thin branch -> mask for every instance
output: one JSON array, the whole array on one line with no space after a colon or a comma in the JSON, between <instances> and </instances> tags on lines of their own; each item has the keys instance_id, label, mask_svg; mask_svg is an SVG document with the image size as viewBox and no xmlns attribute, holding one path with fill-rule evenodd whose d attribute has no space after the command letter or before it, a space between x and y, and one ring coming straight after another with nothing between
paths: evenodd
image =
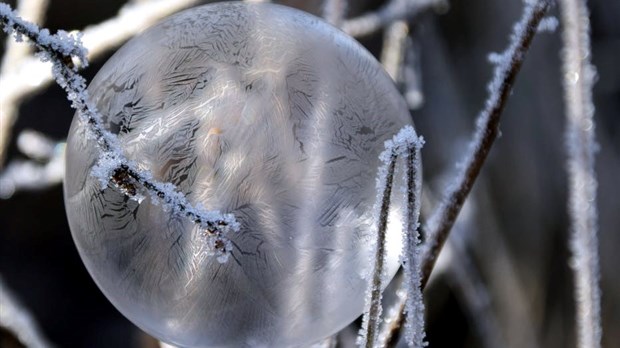
<instances>
[{"instance_id":1,"label":"thin branch","mask_svg":"<svg viewBox=\"0 0 620 348\"><path fill-rule=\"evenodd\" d=\"M6 285L0 276L0 326L15 334L21 343L28 347L35 348L45 348L51 346L47 339L42 333L38 325L33 317L29 312L20 302Z\"/></svg>"},{"instance_id":2,"label":"thin branch","mask_svg":"<svg viewBox=\"0 0 620 348\"><path fill-rule=\"evenodd\" d=\"M11 68L30 53L30 46L20 44L10 38L7 38L5 52L2 61L2 68L0 69L1 75L9 72ZM49 1L50 0L19 0L17 4L17 10L25 20L35 23L42 23Z\"/></svg>"},{"instance_id":3,"label":"thin branch","mask_svg":"<svg viewBox=\"0 0 620 348\"><path fill-rule=\"evenodd\" d=\"M369 309L364 315L364 323L361 330L361 342L360 346L371 348L374 346L378 333L381 314L382 310L381 306L382 290L382 281L384 270L383 268L385 260L385 244L392 188L396 162L396 153L391 153L387 167L387 173L383 168L379 171L386 174L378 174L383 177L378 180L378 185L383 186L383 191L381 197L381 205L379 217L379 222L376 245L376 251L374 259L375 263L373 269L370 285Z\"/></svg>"},{"instance_id":4,"label":"thin branch","mask_svg":"<svg viewBox=\"0 0 620 348\"><path fill-rule=\"evenodd\" d=\"M47 29L40 30L37 26L20 19L7 4L0 4L0 22L6 32L12 34L18 42L25 36L38 51L38 55L42 60L52 62L53 74L58 84L65 90L73 108L77 110L80 119L87 128L87 135L94 141L101 152L99 160L93 169L93 175L97 177L102 185L102 189L110 185L132 199L140 199L141 191L146 191L154 202L160 202L177 215L184 216L199 226L199 233L204 237L210 254L216 256L219 262L226 262L232 249L232 243L225 236L230 230L238 231L239 225L232 214L222 214L217 211L209 211L198 205L194 206L187 199L173 184L157 182L150 172L137 169L135 163L125 158L117 138L104 127L100 113L89 99L85 79L77 73L77 62L87 66L86 52L79 39L80 36L74 37L63 31L51 36Z\"/></svg>"},{"instance_id":5,"label":"thin branch","mask_svg":"<svg viewBox=\"0 0 620 348\"><path fill-rule=\"evenodd\" d=\"M411 347L420 348L425 346L424 313L424 306L422 290L421 268L420 235L418 231L421 201L422 177L420 159L420 148L423 143L423 139L417 147L412 146L408 149L407 166L407 207L406 211L407 221L407 228L406 251L404 256L405 286L407 293L406 307L407 319L405 323L407 344Z\"/></svg>"},{"instance_id":6,"label":"thin branch","mask_svg":"<svg viewBox=\"0 0 620 348\"><path fill-rule=\"evenodd\" d=\"M87 59L93 60L109 50L116 47L148 26L173 13L199 2L201 0L154 0L145 2L131 3L123 6L116 17L86 28L83 32L82 41L88 50ZM0 115L0 168L2 168L6 154L6 148L11 135L11 129L18 115L19 104L23 98L45 87L54 80L49 64L34 57L22 57L20 64L11 64L10 69L4 69L0 79L0 104L2 108Z\"/></svg>"},{"instance_id":7,"label":"thin branch","mask_svg":"<svg viewBox=\"0 0 620 348\"><path fill-rule=\"evenodd\" d=\"M344 20L347 11L348 5L346 0L324 0L322 8L323 11L322 16L326 21L334 26L339 27L341 26Z\"/></svg>"},{"instance_id":8,"label":"thin branch","mask_svg":"<svg viewBox=\"0 0 620 348\"><path fill-rule=\"evenodd\" d=\"M447 269L450 275L448 279L456 294L468 314L469 318L477 332L482 343L481 346L486 348L505 347L508 345L503 341L498 321L491 305L490 295L487 287L483 280L479 271L474 264L472 257L466 248L466 231L462 230L471 228L469 218L461 224L460 221L455 228L461 227L461 231L455 231L459 238L451 238L448 242L447 248L451 255L450 259L454 262L449 262Z\"/></svg>"},{"instance_id":9,"label":"thin branch","mask_svg":"<svg viewBox=\"0 0 620 348\"><path fill-rule=\"evenodd\" d=\"M404 21L400 20L392 23L385 30L381 55L381 63L386 71L394 81L398 83L402 80L402 72L405 53L405 48L409 32L409 25Z\"/></svg>"},{"instance_id":10,"label":"thin branch","mask_svg":"<svg viewBox=\"0 0 620 348\"><path fill-rule=\"evenodd\" d=\"M571 266L574 272L575 295L577 318L577 346L581 348L596 348L601 346L602 333L601 320L601 291L599 285L598 227L596 202L597 180L594 166L595 162L594 157L596 151L594 115L594 105L592 99L592 88L595 70L591 63L589 16L585 0L562 0L561 7L564 45L563 60L564 86L567 123L565 140L568 154L567 166L569 186L568 208L570 217L572 234L570 244L572 255Z\"/></svg>"},{"instance_id":11,"label":"thin branch","mask_svg":"<svg viewBox=\"0 0 620 348\"><path fill-rule=\"evenodd\" d=\"M367 13L355 18L349 19L343 22L341 28L344 32L354 37L360 37L370 35L376 32L395 21L409 19L422 12L430 8L445 5L446 0L390 0L387 4L375 11Z\"/></svg>"},{"instance_id":12,"label":"thin branch","mask_svg":"<svg viewBox=\"0 0 620 348\"><path fill-rule=\"evenodd\" d=\"M0 114L0 169L2 169L5 161L6 153L6 148L9 142L10 136L10 131L17 117L19 105L15 102L12 102L10 98L6 98L8 91L6 85L2 82L0 77L0 105L1 109ZM0 76L9 75L19 62L30 54L30 47L19 43L9 37L6 41L6 46L5 53L2 59L2 65L0 69ZM20 0L17 4L18 11L25 19L35 23L41 23L44 18L45 13L48 4L48 0Z\"/></svg>"},{"instance_id":13,"label":"thin branch","mask_svg":"<svg viewBox=\"0 0 620 348\"><path fill-rule=\"evenodd\" d=\"M422 89L422 72L420 60L420 48L417 44L417 41L412 36L408 36L405 43L404 62L402 74L402 86L403 94L411 111L412 110L420 109L424 102L424 95Z\"/></svg>"},{"instance_id":14,"label":"thin branch","mask_svg":"<svg viewBox=\"0 0 620 348\"><path fill-rule=\"evenodd\" d=\"M377 217L378 225L376 248L374 259L375 263L371 273L372 278L369 285L365 312L358 342L360 345L368 348L376 346L379 335L382 307L381 308L384 272L384 266L386 254L385 247L386 232L390 206L393 182L397 158L404 157L407 165L407 241L417 241L417 231L420 201L421 177L419 155L420 150L424 143L424 138L418 137L412 126L405 126L392 139L385 142L385 149L379 156L382 163L377 175L377 196L374 210L379 212ZM410 272L416 264L417 243L411 247L407 248L405 257L408 263ZM413 274L409 274L409 279L419 273L413 270ZM417 304L409 308L418 308Z\"/></svg>"},{"instance_id":15,"label":"thin branch","mask_svg":"<svg viewBox=\"0 0 620 348\"><path fill-rule=\"evenodd\" d=\"M384 325L379 335L378 347L395 347L400 339L405 321L405 315L404 315L407 302L407 295L405 290L402 288L397 291L398 299L387 312L383 320ZM404 284L400 285L404 287Z\"/></svg>"},{"instance_id":16,"label":"thin branch","mask_svg":"<svg viewBox=\"0 0 620 348\"><path fill-rule=\"evenodd\" d=\"M453 184L448 188L443 201L429 220L425 229L428 233L428 238L422 264L422 287L425 287L438 255L442 248L459 213L475 181L498 134L500 117L504 109L519 71L532 41L537 32L538 24L550 7L550 0L539 0L535 3L526 5L522 18L514 27L508 49L501 55L503 58L500 63L496 65L493 79L489 86L489 96L482 111L477 120L477 128L470 146L470 151L461 170Z\"/></svg>"}]
</instances>

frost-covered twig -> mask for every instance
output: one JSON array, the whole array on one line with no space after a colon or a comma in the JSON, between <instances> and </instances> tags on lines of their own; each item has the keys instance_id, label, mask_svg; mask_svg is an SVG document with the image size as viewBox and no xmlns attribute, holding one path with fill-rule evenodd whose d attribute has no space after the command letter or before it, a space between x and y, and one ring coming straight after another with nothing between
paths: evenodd
<instances>
[{"instance_id":1,"label":"frost-covered twig","mask_svg":"<svg viewBox=\"0 0 620 348\"><path fill-rule=\"evenodd\" d=\"M407 166L407 207L406 211L407 221L407 233L406 246L404 254L405 287L407 290L407 296L406 307L407 319L405 323L406 333L405 337L410 347L420 348L425 346L424 313L424 306L422 290L421 268L420 236L418 232L421 201L421 193L422 183L420 159L420 149L424 142L424 139L417 139L417 144L410 144L408 147Z\"/></svg>"},{"instance_id":2,"label":"frost-covered twig","mask_svg":"<svg viewBox=\"0 0 620 348\"><path fill-rule=\"evenodd\" d=\"M21 343L28 347L35 348L43 348L51 346L47 339L45 338L33 317L25 307L21 305L10 289L6 285L0 276L0 326L13 333L18 338Z\"/></svg>"},{"instance_id":3,"label":"frost-covered twig","mask_svg":"<svg viewBox=\"0 0 620 348\"><path fill-rule=\"evenodd\" d=\"M41 23L44 17L49 1L47 0L19 0L17 3L17 10L25 20L35 23ZM2 67L0 71L3 74L9 72L12 67L29 54L29 47L18 43L10 38L6 40L5 52L2 61Z\"/></svg>"},{"instance_id":4,"label":"frost-covered twig","mask_svg":"<svg viewBox=\"0 0 620 348\"><path fill-rule=\"evenodd\" d=\"M575 291L577 319L577 346L581 348L596 348L601 346L602 329L601 324L601 291L599 287L599 274L596 195L597 183L594 165L595 144L594 105L592 99L592 88L595 71L591 64L589 16L585 0L562 0L561 5L564 47L563 58L564 88L567 119L566 142L568 157L567 165L569 185L568 209L571 221L571 232L570 248L572 252L571 266L574 272Z\"/></svg>"},{"instance_id":5,"label":"frost-covered twig","mask_svg":"<svg viewBox=\"0 0 620 348\"><path fill-rule=\"evenodd\" d=\"M82 41L84 45L88 50L88 59L92 60L120 44L140 31L164 17L199 2L201 0L153 0L127 4L123 6L116 17L86 28L83 32ZM17 117L18 108L22 99L30 94L47 86L53 79L49 65L34 57L22 57L21 62L13 61L9 69L3 69L0 78L0 104L3 108L0 118L0 169L4 163L3 159L6 154L6 148L11 135L11 129Z\"/></svg>"},{"instance_id":6,"label":"frost-covered twig","mask_svg":"<svg viewBox=\"0 0 620 348\"><path fill-rule=\"evenodd\" d=\"M534 3L527 3L521 20L514 27L508 49L500 55L502 59L496 64L493 79L488 87L489 95L484 108L477 119L477 128L464 164L453 183L449 186L442 202L428 221L425 229L428 233L428 238L423 256L422 273L422 288L426 284L436 260L465 201L499 132L499 120L511 92L514 82L537 30L540 21L546 13L550 6L550 0L539 0Z\"/></svg>"},{"instance_id":7,"label":"frost-covered twig","mask_svg":"<svg viewBox=\"0 0 620 348\"><path fill-rule=\"evenodd\" d=\"M343 22L341 29L346 33L354 37L359 37L372 34L387 25L395 21L409 19L419 13L429 8L444 4L447 0L390 0L388 3L376 11L364 14L358 17L349 19Z\"/></svg>"},{"instance_id":8,"label":"frost-covered twig","mask_svg":"<svg viewBox=\"0 0 620 348\"><path fill-rule=\"evenodd\" d=\"M419 152L424 143L423 138L417 136L412 126L405 126L392 139L385 142L385 150L381 153L380 158L383 164L378 170L377 179L377 197L374 209L378 213L377 217L378 225L376 248L374 259L375 263L372 270L363 322L358 343L365 347L374 347L378 338L380 321L382 309L381 304L384 273L384 266L386 254L385 249L385 242L394 176L397 158L404 157L407 168L407 243L418 240L417 235L421 178L419 158ZM405 258L410 270L416 263L416 254L409 249L413 248L417 250L417 242L407 248ZM417 305L409 308L414 309L420 309ZM413 277L418 273L414 271ZM417 290L421 294L419 286ZM414 294L413 299L417 298Z\"/></svg>"},{"instance_id":9,"label":"frost-covered twig","mask_svg":"<svg viewBox=\"0 0 620 348\"><path fill-rule=\"evenodd\" d=\"M187 199L173 184L157 182L150 172L138 169L136 164L124 157L117 137L104 128L100 113L89 99L85 79L77 73L76 61L86 66L86 51L80 41L80 36L72 36L62 30L52 36L47 29L40 30L37 26L20 19L7 4L0 4L0 22L7 33L12 34L17 41L21 41L23 36L27 37L38 52L37 54L42 60L51 62L54 77L59 85L64 89L83 123L87 128L87 134L96 144L101 153L99 160L93 169L93 173L101 183L103 188L111 185L130 198L138 199L144 191L149 194L153 203L161 202L164 206L177 215L184 216L199 226L199 233L204 236L210 252L217 256L218 262L225 262L231 250L232 244L225 236L230 230L238 231L239 226L232 214L222 214L217 211L209 211L198 205L194 206Z\"/></svg>"},{"instance_id":10,"label":"frost-covered twig","mask_svg":"<svg viewBox=\"0 0 620 348\"><path fill-rule=\"evenodd\" d=\"M8 85L3 86L4 82L0 79L0 105L2 109L0 113L0 170L4 165L6 153L6 148L9 142L10 135L10 131L15 121L18 111L19 104L5 97L9 92ZM0 71L0 76L13 73L12 71L18 63L30 54L30 47L19 43L9 37L6 41L5 50ZM17 4L18 11L26 19L35 23L39 23L43 20L48 3L48 0L20 0Z\"/></svg>"},{"instance_id":11,"label":"frost-covered twig","mask_svg":"<svg viewBox=\"0 0 620 348\"><path fill-rule=\"evenodd\" d=\"M378 332L382 308L381 306L382 292L382 280L384 271L385 255L385 244L387 225L391 196L392 187L397 155L390 150L388 162L380 168L377 183L378 192L381 192L381 206L378 218L379 223L376 243L373 269L369 289L370 296L367 295L367 305L368 309L364 314L363 324L360 333L360 338L359 345L368 348L373 348Z\"/></svg>"}]
</instances>

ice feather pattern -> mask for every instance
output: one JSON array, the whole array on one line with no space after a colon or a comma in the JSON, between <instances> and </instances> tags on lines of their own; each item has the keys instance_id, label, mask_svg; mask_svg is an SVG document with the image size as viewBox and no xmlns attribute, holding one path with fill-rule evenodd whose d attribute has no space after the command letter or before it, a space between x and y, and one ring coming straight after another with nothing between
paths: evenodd
<instances>
[{"instance_id":1,"label":"ice feather pattern","mask_svg":"<svg viewBox=\"0 0 620 348\"><path fill-rule=\"evenodd\" d=\"M405 102L376 61L358 43L312 16L276 5L229 3L201 7L178 14L133 39L109 60L88 88L110 131L117 134L124 154L141 168L150 170L155 179L174 184L191 202L207 209L233 213L240 225L239 232L229 236L232 250L227 263L217 263L207 257L209 249L192 223L178 217L145 195L143 200L130 200L112 187L103 188L88 173L99 157L92 141L82 136L85 125L76 117L68 139L66 196L72 233L89 271L110 300L129 318L152 335L172 344L197 347L304 346L335 333L362 313L374 222L372 209L375 198L374 183L384 142L410 122ZM387 238L386 278L395 274L402 237L401 215L404 209L402 197L393 199ZM396 179L394 185L402 187L404 180Z\"/></svg>"}]
</instances>

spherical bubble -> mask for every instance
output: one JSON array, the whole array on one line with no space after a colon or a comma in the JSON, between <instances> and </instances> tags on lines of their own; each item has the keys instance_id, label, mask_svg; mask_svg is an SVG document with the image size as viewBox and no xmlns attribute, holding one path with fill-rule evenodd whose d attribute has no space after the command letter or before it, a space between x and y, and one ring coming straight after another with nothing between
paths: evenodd
<instances>
[{"instance_id":1,"label":"spherical bubble","mask_svg":"<svg viewBox=\"0 0 620 348\"><path fill-rule=\"evenodd\" d=\"M280 5L239 3L212 4L185 11L164 21L130 41L111 58L93 80L88 92L104 117L105 126L118 136L125 155L160 181L173 183L195 204L235 215L242 228L231 236L232 254L225 264L206 254L195 224L152 201L148 193L133 201L111 186L104 189L90 173L100 154L93 140L86 135L85 124L75 117L68 137L65 197L68 216L75 243L89 272L109 300L136 325L167 343L189 347L305 346L337 332L362 313L377 224L374 218L375 182L382 144L410 121L405 102L377 62L357 42L313 16ZM396 272L402 239L402 194L395 188L388 230L388 256L386 280Z\"/></svg>"}]
</instances>

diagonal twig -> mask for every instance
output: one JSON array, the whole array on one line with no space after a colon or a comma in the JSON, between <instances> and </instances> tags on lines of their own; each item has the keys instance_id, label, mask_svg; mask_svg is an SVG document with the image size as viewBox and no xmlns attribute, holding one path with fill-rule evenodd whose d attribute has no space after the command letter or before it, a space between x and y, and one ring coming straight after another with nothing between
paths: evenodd
<instances>
[{"instance_id":1,"label":"diagonal twig","mask_svg":"<svg viewBox=\"0 0 620 348\"><path fill-rule=\"evenodd\" d=\"M146 191L154 202L162 203L176 215L186 217L199 227L199 232L204 239L209 255L217 256L217 262L226 262L232 249L232 243L225 235L230 231L239 231L239 225L233 214L222 214L218 211L208 211L200 205L192 205L184 194L179 191L173 184L158 182L149 171L138 169L137 165L125 157L119 143L118 138L103 126L102 117L88 95L85 79L77 73L77 62L84 66L87 65L86 52L80 41L80 36L75 37L62 30L52 36L47 29L39 29L36 25L23 20L6 4L0 3L0 24L6 32L12 34L17 41L21 41L24 36L28 38L42 60L51 62L53 74L60 87L64 89L87 130L87 134L101 152L99 160L91 172L100 182L103 189L110 184L128 197L134 199L140 199L141 191Z\"/></svg>"},{"instance_id":2,"label":"diagonal twig","mask_svg":"<svg viewBox=\"0 0 620 348\"><path fill-rule=\"evenodd\" d=\"M484 108L477 118L477 126L465 163L453 184L449 186L442 202L428 221L425 227L428 237L423 256L422 271L422 288L426 285L438 256L471 189L499 132L499 121L513 87L517 75L521 67L531 43L536 34L539 23L550 7L550 0L539 0L534 3L528 3L525 7L521 20L514 26L508 49L503 53L495 68L494 77L488 87L489 95Z\"/></svg>"},{"instance_id":3,"label":"diagonal twig","mask_svg":"<svg viewBox=\"0 0 620 348\"><path fill-rule=\"evenodd\" d=\"M92 60L119 45L146 27L154 23L162 18L199 2L199 0L154 0L128 4L122 7L117 16L95 25L89 26L83 30L82 42L88 50L87 59ZM17 118L19 106L23 98L45 87L54 80L48 64L32 56L22 57L19 61L12 61L10 68L3 66L2 73L0 77L0 104L2 108L0 115L0 168L3 168L8 142L11 136L11 129ZM37 1L41 2L45 0L29 0L31 2Z\"/></svg>"}]
</instances>

